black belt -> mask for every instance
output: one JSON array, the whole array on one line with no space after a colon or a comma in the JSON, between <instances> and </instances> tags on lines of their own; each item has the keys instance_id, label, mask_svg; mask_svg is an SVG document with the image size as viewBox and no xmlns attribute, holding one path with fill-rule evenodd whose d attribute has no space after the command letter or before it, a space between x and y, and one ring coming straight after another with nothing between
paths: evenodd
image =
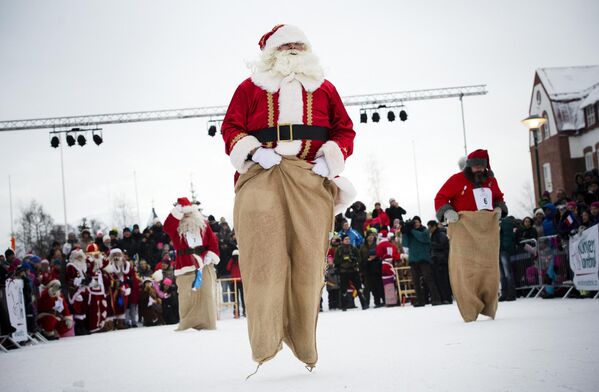
<instances>
[{"instance_id":1,"label":"black belt","mask_svg":"<svg viewBox=\"0 0 599 392\"><path fill-rule=\"evenodd\" d=\"M329 129L325 127L297 124L279 124L275 127L267 128L252 132L251 135L256 137L261 143L298 140L319 140L325 142L329 140Z\"/></svg>"},{"instance_id":2,"label":"black belt","mask_svg":"<svg viewBox=\"0 0 599 392\"><path fill-rule=\"evenodd\" d=\"M188 255L196 254L199 255L204 251L204 247L203 246L199 246L194 248L189 248L182 250L177 250L177 256Z\"/></svg>"}]
</instances>

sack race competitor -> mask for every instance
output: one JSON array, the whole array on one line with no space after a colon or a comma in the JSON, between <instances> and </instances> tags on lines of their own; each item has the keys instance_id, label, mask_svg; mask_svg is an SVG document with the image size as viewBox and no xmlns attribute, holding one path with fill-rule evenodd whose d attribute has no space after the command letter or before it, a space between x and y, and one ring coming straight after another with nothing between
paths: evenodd
<instances>
[{"instance_id":1,"label":"sack race competitor","mask_svg":"<svg viewBox=\"0 0 599 392\"><path fill-rule=\"evenodd\" d=\"M475 321L480 313L494 319L496 314L499 290L499 218L507 214L507 207L504 202L502 193L490 167L488 152L484 150L477 150L469 154L464 170L451 177L440 189L435 199L438 221L445 221L449 224L448 235L450 241L449 270L451 288L464 322Z\"/></svg>"},{"instance_id":2,"label":"sack race competitor","mask_svg":"<svg viewBox=\"0 0 599 392\"><path fill-rule=\"evenodd\" d=\"M244 287L249 336L253 359L260 365L275 356L284 342L311 371L317 362L316 329L321 292L323 288L328 233L332 230L334 211L343 211L352 201L355 191L349 181L337 176L343 171L346 158L352 154L354 135L353 125L333 84L324 79L322 69L304 33L295 26L278 25L260 39L261 58L253 67L253 74L236 89L221 127L226 150L236 171L234 221L240 256L239 265Z\"/></svg>"},{"instance_id":3,"label":"sack race competitor","mask_svg":"<svg viewBox=\"0 0 599 392\"><path fill-rule=\"evenodd\" d=\"M177 331L181 331L190 328L211 330L216 329L216 306L214 294L216 281L216 273L214 267L220 260L219 255L218 240L199 209L193 205L187 198L179 198L174 208L164 222L164 230L170 237L177 255L175 270L176 283L178 288L179 312L180 319Z\"/></svg>"}]
</instances>

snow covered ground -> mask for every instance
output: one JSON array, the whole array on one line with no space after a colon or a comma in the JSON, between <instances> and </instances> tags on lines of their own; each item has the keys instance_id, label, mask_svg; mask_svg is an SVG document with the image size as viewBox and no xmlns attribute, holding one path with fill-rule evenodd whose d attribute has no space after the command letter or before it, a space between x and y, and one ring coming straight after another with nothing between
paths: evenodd
<instances>
[{"instance_id":1,"label":"snow covered ground","mask_svg":"<svg viewBox=\"0 0 599 392\"><path fill-rule=\"evenodd\" d=\"M325 312L320 315L318 333L320 361L312 374L285 349L273 360L262 366L257 374L245 382L245 377L256 369L251 360L245 320L228 319L219 322L217 331L196 331L174 332L172 326L132 329L123 331L70 338L0 354L0 391L110 391L211 391L364 391L599 391L599 300L553 300L528 299L500 305L497 318L494 322L485 317L474 323L464 324L455 305L419 308L405 307Z\"/></svg>"}]
</instances>

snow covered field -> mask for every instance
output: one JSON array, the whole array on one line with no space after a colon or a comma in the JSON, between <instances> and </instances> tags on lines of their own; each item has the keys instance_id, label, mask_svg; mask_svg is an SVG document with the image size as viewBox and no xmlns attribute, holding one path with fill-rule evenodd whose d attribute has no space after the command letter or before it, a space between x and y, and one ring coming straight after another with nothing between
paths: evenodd
<instances>
[{"instance_id":1,"label":"snow covered field","mask_svg":"<svg viewBox=\"0 0 599 392\"><path fill-rule=\"evenodd\" d=\"M406 307L326 312L320 314L318 334L320 360L312 374L285 349L273 360L264 364L256 375L245 382L245 377L256 369L251 360L245 320L228 319L219 322L217 331L197 331L173 332L174 326L143 328L66 339L0 354L0 391L128 391L173 391L177 392L198 391L364 391L599 391L599 301L587 299L551 300L527 299L509 303L500 303L497 320L491 321L485 317L474 323L464 324L455 305L419 308Z\"/></svg>"}]
</instances>

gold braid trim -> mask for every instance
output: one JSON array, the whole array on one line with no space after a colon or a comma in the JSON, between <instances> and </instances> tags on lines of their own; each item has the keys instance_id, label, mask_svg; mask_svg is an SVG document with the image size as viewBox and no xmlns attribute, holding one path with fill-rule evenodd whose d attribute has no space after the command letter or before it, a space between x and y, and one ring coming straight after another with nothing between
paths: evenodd
<instances>
[{"instance_id":1,"label":"gold braid trim","mask_svg":"<svg viewBox=\"0 0 599 392\"><path fill-rule=\"evenodd\" d=\"M306 121L307 125L312 125L313 118L313 96L312 92L307 92L306 102L307 110ZM304 140L302 152L299 156L300 159L306 159L310 150L312 141L310 140Z\"/></svg>"},{"instance_id":2,"label":"gold braid trim","mask_svg":"<svg viewBox=\"0 0 599 392\"><path fill-rule=\"evenodd\" d=\"M268 118L268 127L274 127L274 98L272 93L267 92L267 96ZM265 144L266 148L273 148L274 144L274 142L268 142Z\"/></svg>"},{"instance_id":3,"label":"gold braid trim","mask_svg":"<svg viewBox=\"0 0 599 392\"><path fill-rule=\"evenodd\" d=\"M234 137L231 141L229 151L231 151L239 140L248 135L246 133L240 132L239 134Z\"/></svg>"}]
</instances>

